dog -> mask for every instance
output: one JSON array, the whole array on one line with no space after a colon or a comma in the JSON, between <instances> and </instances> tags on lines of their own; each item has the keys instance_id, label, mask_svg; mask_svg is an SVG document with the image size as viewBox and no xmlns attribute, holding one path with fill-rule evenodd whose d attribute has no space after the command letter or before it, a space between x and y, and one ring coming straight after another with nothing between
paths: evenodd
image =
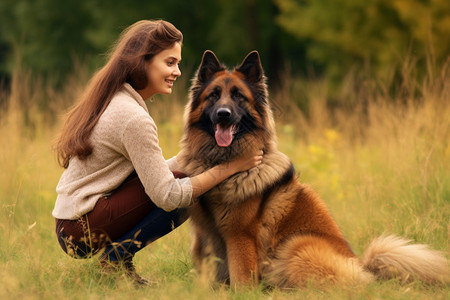
<instances>
[{"instance_id":1,"label":"dog","mask_svg":"<svg viewBox=\"0 0 450 300\"><path fill-rule=\"evenodd\" d=\"M430 284L448 282L449 273L447 260L440 252L430 249L426 245L412 244L408 240L392 235L384 235L373 240L366 250L362 259L356 257L323 201L314 190L307 185L299 182L296 172L289 158L278 150L274 119L268 95L266 80L258 52L254 51L248 54L240 65L230 71L219 61L213 52L206 51L192 81L184 117L185 123L178 160L184 172L190 176L196 175L218 164L229 162L256 149L263 149L264 155L260 165L244 172L237 173L204 194L188 209L193 229L192 255L194 264L199 271L203 270L206 262L213 261L215 280L236 287L262 283L281 288L303 287L311 283L320 285L333 283L340 284L368 283L377 279L399 278L404 281L419 279Z\"/></svg>"}]
</instances>

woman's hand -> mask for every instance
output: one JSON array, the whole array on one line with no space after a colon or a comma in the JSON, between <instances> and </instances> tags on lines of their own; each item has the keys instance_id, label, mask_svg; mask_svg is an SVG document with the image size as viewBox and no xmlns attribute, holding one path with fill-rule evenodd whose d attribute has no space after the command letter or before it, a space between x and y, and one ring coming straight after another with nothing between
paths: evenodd
<instances>
[{"instance_id":1,"label":"woman's hand","mask_svg":"<svg viewBox=\"0 0 450 300\"><path fill-rule=\"evenodd\" d=\"M248 170L261 164L263 156L263 150L257 150L257 151L246 156L242 157L230 162L218 165L196 176L190 178L193 188L193 192L192 197L196 198L232 175L236 173Z\"/></svg>"},{"instance_id":2,"label":"woman's hand","mask_svg":"<svg viewBox=\"0 0 450 300\"><path fill-rule=\"evenodd\" d=\"M257 166L262 163L263 156L263 152L262 150L258 150L254 153L252 153L246 156L241 157L229 163L228 167L231 167L232 170L234 170L234 173L245 171Z\"/></svg>"}]
</instances>

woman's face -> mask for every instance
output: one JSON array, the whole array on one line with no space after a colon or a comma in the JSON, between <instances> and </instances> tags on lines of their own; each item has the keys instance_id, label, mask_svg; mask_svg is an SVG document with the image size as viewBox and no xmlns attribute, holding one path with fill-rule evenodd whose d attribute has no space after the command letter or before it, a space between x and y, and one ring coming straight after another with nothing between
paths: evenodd
<instances>
[{"instance_id":1,"label":"woman's face","mask_svg":"<svg viewBox=\"0 0 450 300\"><path fill-rule=\"evenodd\" d=\"M142 97L143 99L147 99L156 94L171 94L173 85L175 81L181 74L179 67L179 64L181 60L181 43L175 43L173 47L162 51L156 55L146 63L146 70L148 82L146 88L137 91Z\"/></svg>"}]
</instances>

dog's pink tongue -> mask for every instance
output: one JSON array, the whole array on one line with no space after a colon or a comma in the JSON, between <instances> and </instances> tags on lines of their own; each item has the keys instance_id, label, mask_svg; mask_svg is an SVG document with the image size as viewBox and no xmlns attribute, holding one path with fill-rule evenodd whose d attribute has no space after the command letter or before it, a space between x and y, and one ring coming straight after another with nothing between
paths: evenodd
<instances>
[{"instance_id":1,"label":"dog's pink tongue","mask_svg":"<svg viewBox=\"0 0 450 300\"><path fill-rule=\"evenodd\" d=\"M231 126L227 128L222 128L222 126L218 125L216 127L215 133L215 137L217 144L221 147L228 147L231 143L233 139L233 126Z\"/></svg>"}]
</instances>

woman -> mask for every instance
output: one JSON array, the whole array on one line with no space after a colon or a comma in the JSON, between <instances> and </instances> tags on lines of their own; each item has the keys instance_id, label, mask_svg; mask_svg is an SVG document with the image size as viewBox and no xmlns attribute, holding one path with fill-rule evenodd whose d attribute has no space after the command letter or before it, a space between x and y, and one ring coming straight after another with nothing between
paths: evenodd
<instances>
[{"instance_id":1,"label":"woman","mask_svg":"<svg viewBox=\"0 0 450 300\"><path fill-rule=\"evenodd\" d=\"M156 126L147 109L144 100L156 94L170 94L175 80L181 75L179 64L181 60L182 34L170 23L163 21L140 21L126 29L115 46L106 65L94 75L80 101L69 113L56 146L59 162L65 169L57 186L58 195L53 212L56 222L56 232L61 248L71 256L85 258L104 250L100 258L101 265L107 269L125 268L127 274L140 284L147 284L146 280L136 274L132 261L134 254L149 243L166 234L184 222L183 211L199 196L235 173L249 169L261 163L262 152L258 151L252 156L214 167L199 175L189 178L175 178L178 170L176 157L165 161L158 143Z\"/></svg>"}]
</instances>

